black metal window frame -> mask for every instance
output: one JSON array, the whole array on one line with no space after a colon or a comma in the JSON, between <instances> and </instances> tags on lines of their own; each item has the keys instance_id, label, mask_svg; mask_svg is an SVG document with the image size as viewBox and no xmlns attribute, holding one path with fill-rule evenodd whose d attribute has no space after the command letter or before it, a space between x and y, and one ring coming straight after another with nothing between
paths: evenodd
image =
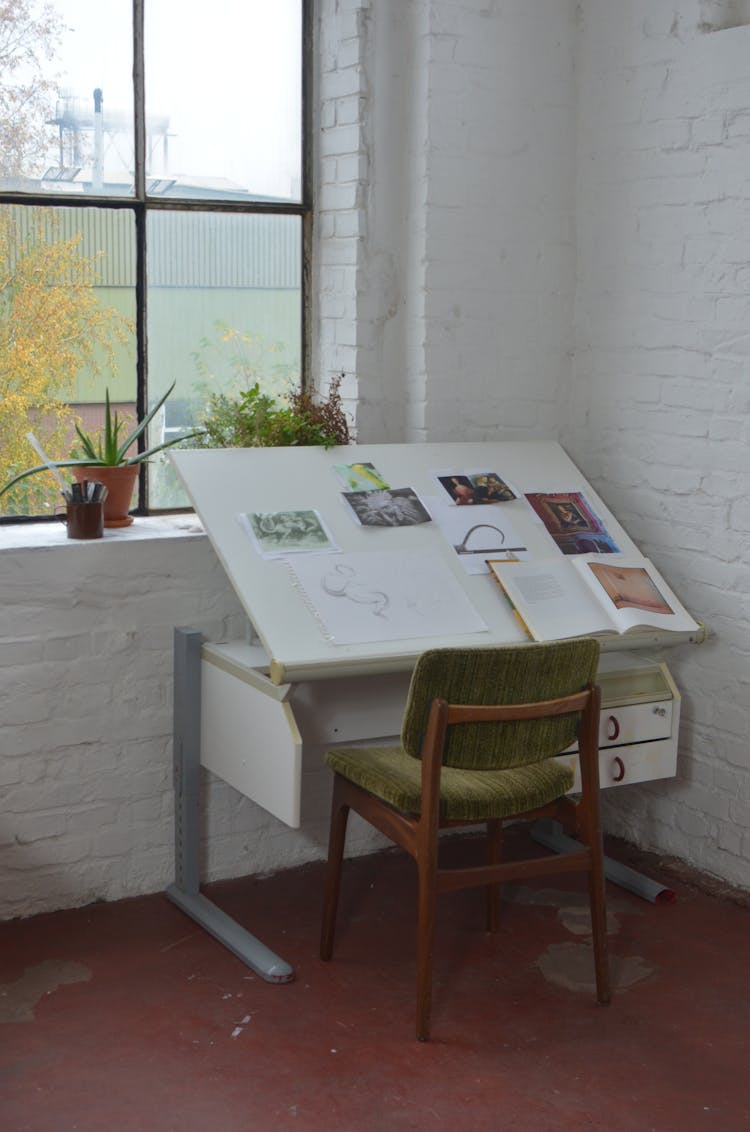
<instances>
[{"instance_id":1,"label":"black metal window frame","mask_svg":"<svg viewBox=\"0 0 750 1132\"><path fill-rule=\"evenodd\" d=\"M136 369L137 386L136 405L138 421L146 415L148 400L147 304L148 300L147 229L148 214L156 212L262 214L297 216L301 219L301 309L300 313L302 354L301 380L304 388L309 371L310 347L309 337L310 307L309 285L312 232L312 198L310 169L312 41L312 18L313 0L301 0L302 22L301 62L302 66L301 149L301 201L285 203L204 198L200 200L176 197L161 198L147 194L144 17L146 0L132 0L133 38L134 151L134 190L131 196L81 195L56 191L54 198L54 208L124 210L133 214L135 239ZM52 202L48 193L9 192L0 190L0 205L41 206L49 208ZM136 514L147 515L147 467L141 464ZM144 451L146 439L143 435L138 442L139 451ZM154 508L149 513L164 513L167 509Z\"/></svg>"}]
</instances>

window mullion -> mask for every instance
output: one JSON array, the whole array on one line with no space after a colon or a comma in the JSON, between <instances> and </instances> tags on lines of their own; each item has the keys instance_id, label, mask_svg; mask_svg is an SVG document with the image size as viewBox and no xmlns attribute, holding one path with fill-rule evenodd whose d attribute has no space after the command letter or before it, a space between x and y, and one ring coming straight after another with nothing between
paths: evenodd
<instances>
[{"instance_id":1,"label":"window mullion","mask_svg":"<svg viewBox=\"0 0 750 1132\"><path fill-rule=\"evenodd\" d=\"M134 99L134 156L135 160L134 181L135 198L137 202L145 202L146 190L146 131L145 86L144 27L144 0L133 0L133 77Z\"/></svg>"},{"instance_id":2,"label":"window mullion","mask_svg":"<svg viewBox=\"0 0 750 1132\"><path fill-rule=\"evenodd\" d=\"M147 312L146 217L146 126L145 93L144 18L144 0L133 0L133 85L134 107L134 175L136 259L135 297L136 301L136 373L137 381L136 402L137 420L142 420L147 411L148 392ZM147 511L147 465L143 464L139 478L138 511ZM138 440L138 451L145 451L147 438L144 433Z\"/></svg>"}]
</instances>

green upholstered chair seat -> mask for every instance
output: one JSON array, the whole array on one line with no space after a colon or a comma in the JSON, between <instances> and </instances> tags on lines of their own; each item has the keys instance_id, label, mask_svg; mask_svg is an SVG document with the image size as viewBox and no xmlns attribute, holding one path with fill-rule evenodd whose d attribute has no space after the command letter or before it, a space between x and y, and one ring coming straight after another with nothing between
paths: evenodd
<instances>
[{"instance_id":1,"label":"green upholstered chair seat","mask_svg":"<svg viewBox=\"0 0 750 1132\"><path fill-rule=\"evenodd\" d=\"M441 772L441 792L440 813L441 819L475 821L506 817L542 806L560 797L572 789L575 775L570 768L550 758L533 764L497 770L476 771L444 766ZM421 781L422 763L399 748L379 748L361 747L333 749L326 754L326 763L335 772L405 813L418 814L421 808Z\"/></svg>"}]
</instances>

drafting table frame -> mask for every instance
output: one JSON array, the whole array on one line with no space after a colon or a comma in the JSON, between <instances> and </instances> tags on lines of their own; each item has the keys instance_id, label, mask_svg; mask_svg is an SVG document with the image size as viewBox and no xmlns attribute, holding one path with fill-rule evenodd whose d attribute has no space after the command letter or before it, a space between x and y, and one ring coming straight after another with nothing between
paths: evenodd
<instances>
[{"instance_id":1,"label":"drafting table frame","mask_svg":"<svg viewBox=\"0 0 750 1132\"><path fill-rule=\"evenodd\" d=\"M398 679L405 683L418 655L428 647L504 644L526 640L490 577L467 575L435 523L374 531L359 528L338 498L343 488L334 473L334 465L370 461L394 487L414 487L420 497L441 493L434 472L496 472L520 492L581 491L623 553L639 554L635 545L559 445L546 442L503 442L492 444L361 445L343 448L184 450L170 454L258 638L257 644L203 645L200 633L189 629L175 630L174 766L176 803L175 842L176 874L167 896L267 981L285 983L295 977L291 967L200 894L198 787L201 764L290 825L300 826L300 773L304 748L397 735L402 707ZM486 622L489 630L448 640L438 637L384 643L337 646L326 640L282 564L262 559L238 521L239 512L318 509L342 550L423 548L442 556ZM555 544L524 502L501 504L536 556L556 555ZM648 733L648 750L657 762L643 777L662 777L673 772L680 696L671 685L676 708L670 731ZM696 633L666 633L655 630L602 640L603 650L645 649L703 639L703 629ZM262 751L254 764L242 729L255 711L264 735L278 741L278 757L270 767ZM339 689L342 693L344 725L326 723ZM222 742L206 742L216 731Z\"/></svg>"},{"instance_id":2,"label":"drafting table frame","mask_svg":"<svg viewBox=\"0 0 750 1132\"><path fill-rule=\"evenodd\" d=\"M195 630L177 628L174 633L174 705L173 714L175 814L175 882L165 890L168 897L241 960L268 982L284 983L294 980L293 969L200 892L199 853L199 793L201 710L201 660L202 634Z\"/></svg>"}]
</instances>

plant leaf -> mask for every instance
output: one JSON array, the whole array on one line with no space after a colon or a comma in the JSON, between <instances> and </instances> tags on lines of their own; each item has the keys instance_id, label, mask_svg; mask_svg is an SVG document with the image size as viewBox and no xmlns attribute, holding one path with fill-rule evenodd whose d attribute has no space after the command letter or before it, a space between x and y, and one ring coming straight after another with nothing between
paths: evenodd
<instances>
[{"instance_id":1,"label":"plant leaf","mask_svg":"<svg viewBox=\"0 0 750 1132\"><path fill-rule=\"evenodd\" d=\"M144 432L153 418L160 409L171 393L176 385L176 380L145 417L127 437L117 449L117 463L133 463L138 461L134 458L126 459L125 454L132 445ZM169 447L173 440L160 446L156 451L163 447ZM140 459L144 458L143 454L139 454Z\"/></svg>"},{"instance_id":2,"label":"plant leaf","mask_svg":"<svg viewBox=\"0 0 750 1132\"><path fill-rule=\"evenodd\" d=\"M73 467L103 466L103 461L99 458L95 457L93 458L86 458L70 459L63 461L53 461L52 466L56 468ZM5 484L0 490L0 496L10 489L16 484L27 477L37 473L49 470L48 465L41 464L18 474Z\"/></svg>"},{"instance_id":3,"label":"plant leaf","mask_svg":"<svg viewBox=\"0 0 750 1132\"><path fill-rule=\"evenodd\" d=\"M97 459L98 455L89 436L82 431L78 423L76 423L75 426L76 432L80 440L86 457L93 459Z\"/></svg>"},{"instance_id":4,"label":"plant leaf","mask_svg":"<svg viewBox=\"0 0 750 1132\"><path fill-rule=\"evenodd\" d=\"M143 462L163 450L170 447L203 434L203 430L199 430L161 443L127 460L125 464L129 466Z\"/></svg>"}]
</instances>

